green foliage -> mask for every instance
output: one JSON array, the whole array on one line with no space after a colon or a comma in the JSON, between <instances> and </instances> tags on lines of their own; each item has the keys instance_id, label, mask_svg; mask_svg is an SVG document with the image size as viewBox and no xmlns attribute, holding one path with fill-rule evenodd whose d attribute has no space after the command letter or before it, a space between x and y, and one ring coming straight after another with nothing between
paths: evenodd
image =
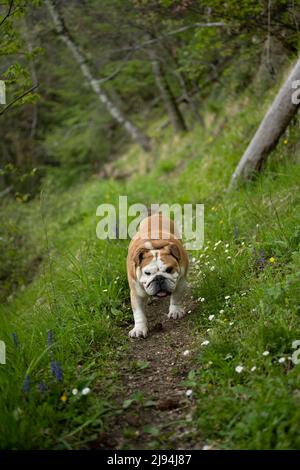
<instances>
[{"instance_id":1,"label":"green foliage","mask_svg":"<svg viewBox=\"0 0 300 470\"><path fill-rule=\"evenodd\" d=\"M202 440L221 448L299 448L296 428L299 417L297 411L299 380L298 366L293 367L289 358L293 352L292 341L300 337L299 314L299 168L292 155L297 126L290 128L288 143L279 145L265 173L253 183L230 194L224 191L235 164L245 144L244 137L259 121L274 91L258 111L256 101L249 102L244 95L239 96L241 107L232 113L232 103L228 100L219 121L228 113L228 127L212 141L210 130L200 133L197 129L184 136L173 138L168 135L162 141L158 160L149 173L132 178L128 183L109 181L95 181L80 185L58 195L45 188L41 202L33 200L28 204L13 204L8 210L12 220L18 221L18 233L22 236L19 260L26 264L25 251L32 259L34 252L43 258L34 282L11 296L7 305L2 307L1 339L6 341L8 349L8 364L1 370L1 448L87 448L108 425L108 419L134 404L152 406L143 396L136 394L120 405L114 402L113 397L119 395L118 362L126 354L127 334L131 318L125 268L127 241L100 241L95 238L96 208L100 202L117 203L119 194L128 194L130 202L205 202L206 238L204 251L192 253L194 295L205 299L199 306L195 327L200 337L198 359L192 365L184 386L193 389L197 410L191 425L197 428ZM57 380L51 371L51 360L60 362L64 381ZM182 164L181 171L165 164L164 160L170 153L174 162ZM80 390L87 386L92 390L87 396L73 395L73 388ZM134 370L144 369L148 364L138 360L132 366ZM24 391L24 381L27 375L31 377L29 392ZM47 344L48 329L53 332L53 344ZM19 347L12 342L12 332L19 337ZM140 155L136 148L127 153L130 163L133 151ZM156 428L149 427L148 432L156 436ZM240 365L244 367L240 374L234 369ZM210 344L201 347L201 342L208 339ZM10 247L6 245L3 262ZM277 362L284 356L284 363Z\"/></svg>"},{"instance_id":2,"label":"green foliage","mask_svg":"<svg viewBox=\"0 0 300 470\"><path fill-rule=\"evenodd\" d=\"M142 127L166 111L159 96L145 42L148 34L154 39L153 43L164 71L165 76L174 97L191 96L195 104L180 108L191 128L195 122L195 109L199 115L208 96L213 113L220 109L225 96L241 92L251 84L254 68L259 67L268 33L268 2L245 1L224 3L218 0L202 2L110 0L102 2L100 13L98 1L87 2L84 16L80 2L73 5L63 4L60 9L69 31L81 49L95 77L100 80L109 80L100 84L125 115ZM6 81L8 103L16 100L11 108L5 112L6 126L0 128L2 147L0 162L2 169L9 163L17 167L20 175L30 173L33 168L39 168L30 190L22 188L8 177L0 181L2 188L13 185L11 196L34 197L40 189L43 178L56 190L65 188L99 171L105 163L123 152L128 139L125 133L98 101L69 50L49 26L50 17L43 2L15 0L9 16L10 1L6 0L0 7L0 19L5 19L0 29L0 56L4 59L1 78ZM294 21L295 5L283 0L271 6L272 35L284 49L287 55L294 53L298 42L297 28ZM194 27L196 23L209 22L224 22L222 27ZM20 98L37 80L40 84L38 88Z\"/></svg>"},{"instance_id":3,"label":"green foliage","mask_svg":"<svg viewBox=\"0 0 300 470\"><path fill-rule=\"evenodd\" d=\"M129 202L205 203L205 246L201 252L191 253L193 290L199 305L192 333L199 335L199 352L182 386L192 388L196 411L190 423L196 436L221 449L298 449L299 366L290 361L293 340L300 338L299 307L300 243L298 118L296 117L274 151L264 173L247 185L229 194L226 189L235 166L280 85L262 89L257 94L253 81L268 33L268 2L209 0L197 2L118 0L99 2L86 2L84 16L81 3L61 6L67 25L85 54L96 78L108 78L119 68L117 75L102 85L127 116L148 128L156 147L148 157L135 146L129 147L124 133L95 97L69 52L49 28L49 20L41 1L25 2L15 0L13 13L0 26L0 53L10 102L32 86L35 73L41 85L37 93L28 94L1 117L6 126L0 125L1 151L1 185L11 191L1 200L0 259L1 301L0 339L7 344L7 364L0 368L0 447L4 449L88 449L109 426L109 420L131 406L154 406L139 391L120 404L120 363L127 356L127 331L132 321L125 267L127 242L119 240L96 240L96 207L103 202L116 205L120 194L127 194ZM165 117L144 43L148 31L159 41L155 42L170 87L177 97L188 91L200 104L206 127L196 126L189 132L174 136L170 127L165 127ZM299 39L294 21L294 3L284 1L271 2L272 32L292 60ZM132 176L124 181L87 177L98 172L103 164L123 156L111 164L118 173ZM207 21L225 21L225 28L189 28L175 35L176 28ZM142 371L150 364L137 358L131 370ZM193 114L187 103L182 108L189 123L194 124ZM143 430L157 438L161 428L150 425ZM0 5L2 22L10 2ZM130 427L123 432L133 437ZM149 446L160 445L155 439ZM89 386L87 395L80 393Z\"/></svg>"}]
</instances>

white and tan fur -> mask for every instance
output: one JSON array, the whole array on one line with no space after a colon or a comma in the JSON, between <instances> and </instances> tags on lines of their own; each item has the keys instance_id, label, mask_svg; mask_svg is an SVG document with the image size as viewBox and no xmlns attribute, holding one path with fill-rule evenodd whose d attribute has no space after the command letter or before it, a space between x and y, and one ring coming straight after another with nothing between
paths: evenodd
<instances>
[{"instance_id":1,"label":"white and tan fur","mask_svg":"<svg viewBox=\"0 0 300 470\"><path fill-rule=\"evenodd\" d=\"M146 337L148 333L148 326L145 311L146 302L149 296L155 296L159 298L165 297L171 295L168 317L176 319L182 317L185 313L182 299L186 284L186 278L188 267L188 255L181 241L177 230L173 222L161 213L157 213L142 220L138 231L131 241L129 246L127 260L127 271L130 290L131 302L134 318L134 327L129 334L130 337L137 337L141 336Z\"/></svg>"}]
</instances>

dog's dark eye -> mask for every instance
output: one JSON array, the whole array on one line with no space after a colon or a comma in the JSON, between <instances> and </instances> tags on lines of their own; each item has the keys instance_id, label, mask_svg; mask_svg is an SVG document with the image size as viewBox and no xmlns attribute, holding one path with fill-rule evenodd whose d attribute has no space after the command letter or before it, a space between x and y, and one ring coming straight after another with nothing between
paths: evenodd
<instances>
[{"instance_id":1,"label":"dog's dark eye","mask_svg":"<svg viewBox=\"0 0 300 470\"><path fill-rule=\"evenodd\" d=\"M166 273L170 273L174 270L173 269L172 267L168 267L166 270Z\"/></svg>"},{"instance_id":2,"label":"dog's dark eye","mask_svg":"<svg viewBox=\"0 0 300 470\"><path fill-rule=\"evenodd\" d=\"M145 275L149 276L151 273L146 271L145 270Z\"/></svg>"}]
</instances>

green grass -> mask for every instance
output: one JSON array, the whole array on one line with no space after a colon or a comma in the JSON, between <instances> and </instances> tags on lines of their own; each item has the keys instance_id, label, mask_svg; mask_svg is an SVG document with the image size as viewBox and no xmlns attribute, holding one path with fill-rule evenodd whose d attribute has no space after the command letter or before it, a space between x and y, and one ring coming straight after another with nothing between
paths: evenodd
<instances>
[{"instance_id":1,"label":"green grass","mask_svg":"<svg viewBox=\"0 0 300 470\"><path fill-rule=\"evenodd\" d=\"M135 176L127 182L92 180L60 194L54 194L46 186L40 199L26 204L12 203L0 209L5 221L1 242L5 246L3 257L5 287L2 291L8 300L1 308L0 338L7 344L7 365L0 365L0 448L84 448L105 429L108 416L121 412L113 397L119 394L118 365L128 346L127 333L131 318L125 267L127 241L101 241L96 238L96 207L103 202L117 203L119 195L128 195L129 202L205 203L205 248L192 254L197 267L193 280L195 296L205 298L199 305L195 328L209 344L201 346L191 375L198 408L194 419L205 442L227 449L298 449L300 445L297 428L300 417L299 404L300 368L288 359L293 353L292 341L300 338L299 299L300 256L299 247L300 236L299 151L297 144L297 119L276 149L264 173L253 182L230 193L226 189L235 166L274 93L272 89L262 105L244 94L234 106L232 100L224 104L218 121L205 131L197 127L186 135L173 138L168 129L164 138L156 136L157 146L152 157L156 162L150 171L142 164ZM51 372L51 361L59 361L63 374L62 381ZM144 157L134 145L128 153L128 163ZM72 388L80 389L89 386L92 392L86 396L72 395ZM227 114L228 122L216 137L212 131ZM26 284L33 268L34 282ZM14 275L11 283L6 274L12 271ZM14 332L18 338L17 346L11 337ZM47 339L51 330L53 337L51 345ZM120 166L126 168L126 154ZM240 375L234 368L244 366ZM277 362L280 357L286 358L284 363ZM30 381L26 392L26 375ZM135 367L143 367L137 360Z\"/></svg>"}]
</instances>

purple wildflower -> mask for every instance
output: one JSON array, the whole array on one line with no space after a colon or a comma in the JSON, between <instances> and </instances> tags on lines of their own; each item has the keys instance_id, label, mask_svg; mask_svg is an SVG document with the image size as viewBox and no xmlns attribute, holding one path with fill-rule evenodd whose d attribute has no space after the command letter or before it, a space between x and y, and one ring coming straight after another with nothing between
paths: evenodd
<instances>
[{"instance_id":1,"label":"purple wildflower","mask_svg":"<svg viewBox=\"0 0 300 470\"><path fill-rule=\"evenodd\" d=\"M38 384L38 388L41 393L45 392L47 389L48 388L46 383L44 382L42 382Z\"/></svg>"},{"instance_id":2,"label":"purple wildflower","mask_svg":"<svg viewBox=\"0 0 300 470\"><path fill-rule=\"evenodd\" d=\"M22 388L25 393L28 393L30 390L30 378L27 374L23 382L23 386Z\"/></svg>"},{"instance_id":3,"label":"purple wildflower","mask_svg":"<svg viewBox=\"0 0 300 470\"><path fill-rule=\"evenodd\" d=\"M57 381L62 382L63 378L63 374L60 362L52 360L50 365L51 367L51 371L53 375L54 375L57 380Z\"/></svg>"},{"instance_id":4,"label":"purple wildflower","mask_svg":"<svg viewBox=\"0 0 300 470\"><path fill-rule=\"evenodd\" d=\"M261 270L264 270L266 262L266 260L264 250L261 249L259 252L259 254L258 263Z\"/></svg>"},{"instance_id":5,"label":"purple wildflower","mask_svg":"<svg viewBox=\"0 0 300 470\"><path fill-rule=\"evenodd\" d=\"M53 332L52 330L48 330L47 335L47 337L48 345L51 346L53 342Z\"/></svg>"},{"instance_id":6,"label":"purple wildflower","mask_svg":"<svg viewBox=\"0 0 300 470\"><path fill-rule=\"evenodd\" d=\"M17 333L13 332L12 335L13 342L16 347L19 347L20 344L19 339L17 335Z\"/></svg>"},{"instance_id":7,"label":"purple wildflower","mask_svg":"<svg viewBox=\"0 0 300 470\"><path fill-rule=\"evenodd\" d=\"M255 258L255 263L258 268L262 271L265 269L266 261L264 250L260 249L258 253L255 248L253 251L253 255Z\"/></svg>"}]
</instances>

